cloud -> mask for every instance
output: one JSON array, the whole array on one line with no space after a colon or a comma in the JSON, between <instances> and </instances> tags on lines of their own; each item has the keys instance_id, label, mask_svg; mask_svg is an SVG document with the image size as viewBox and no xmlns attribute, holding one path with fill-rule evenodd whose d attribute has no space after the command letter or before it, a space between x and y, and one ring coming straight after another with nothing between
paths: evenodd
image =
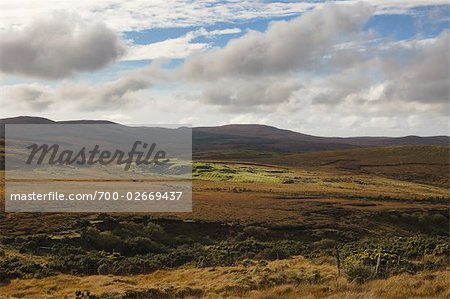
<instances>
[{"instance_id":1,"label":"cloud","mask_svg":"<svg viewBox=\"0 0 450 299\"><path fill-rule=\"evenodd\" d=\"M181 37L166 40L145 45L129 45L127 55L121 60L147 60L163 58L176 59L186 58L196 52L208 50L211 47L209 43L205 43L191 42L198 37L212 37L220 35L235 34L242 32L239 28L231 28L219 30L208 31L202 27L201 29L189 32Z\"/></svg>"},{"instance_id":2,"label":"cloud","mask_svg":"<svg viewBox=\"0 0 450 299\"><path fill-rule=\"evenodd\" d=\"M289 21L272 22L266 32L251 31L239 38L232 40L223 48L215 49L202 53L194 54L186 59L177 74L177 78L201 87L202 91L200 95L202 103L219 107L225 111L232 112L251 110L265 111L281 104L290 102L298 91L304 88L305 77L316 76L322 71L317 69L324 67L331 71L340 72L351 65L364 60L364 55L357 55L357 49L348 49L336 50L334 46L349 40L366 40L366 34L360 29L370 16L372 12L371 7L363 4L359 4L348 6L330 4ZM347 62L345 66L340 65L343 59L341 52L345 52ZM329 58L339 55L339 59L334 62ZM352 89L352 86L346 86L345 89ZM353 76L354 72L347 76Z\"/></svg>"},{"instance_id":3,"label":"cloud","mask_svg":"<svg viewBox=\"0 0 450 299\"><path fill-rule=\"evenodd\" d=\"M334 5L313 4L324 7L287 21L273 22L265 32L249 31L239 38L233 39L223 48L211 48L207 40L219 34L240 33L233 29L209 32L204 29L193 31L181 37L143 46L132 45L130 51L123 59L188 58L176 69L159 68L155 65L133 70L113 81L95 84L62 82L55 86L32 84L20 84L6 87L2 92L3 106L13 106L35 111L54 111L58 109L71 112L83 110L83 115L97 111L97 115L120 119L126 107L139 102L139 109L132 110L133 122L145 123L148 118L177 122L181 119L187 119L197 124L214 124L235 121L261 122L311 133L330 135L382 134L427 134L446 133L449 113L448 91L449 71L449 32L436 37L401 41L390 40L364 30L364 24L373 11L367 5L349 5L353 0L344 4ZM376 13L380 13L381 1L375 1ZM400 6L406 9L405 1L394 1ZM160 83L165 85L147 89ZM208 37L196 40L197 36ZM204 5L198 2L191 5Z\"/></svg>"},{"instance_id":4,"label":"cloud","mask_svg":"<svg viewBox=\"0 0 450 299\"><path fill-rule=\"evenodd\" d=\"M430 6L447 5L449 1L441 0L396 0L392 1L378 0L371 0L370 2L377 10L376 14L408 14L410 9L415 8L426 6ZM351 1L352 2L356 2L359 0Z\"/></svg>"},{"instance_id":5,"label":"cloud","mask_svg":"<svg viewBox=\"0 0 450 299\"><path fill-rule=\"evenodd\" d=\"M447 113L450 113L448 109L450 93L449 85L450 79L450 60L449 56L450 50L450 31L446 30L439 35L428 47L424 47L414 55L403 65L389 63L384 65L385 70L392 79L386 86L383 96L386 100L393 101L415 102L429 104L447 104Z\"/></svg>"},{"instance_id":6,"label":"cloud","mask_svg":"<svg viewBox=\"0 0 450 299\"><path fill-rule=\"evenodd\" d=\"M47 98L48 92L52 89L36 84L20 84L22 85L10 86L6 86L2 87L1 92L2 96L0 102L4 108L10 108L20 110L43 111L48 108L52 104L51 100Z\"/></svg>"},{"instance_id":7,"label":"cloud","mask_svg":"<svg viewBox=\"0 0 450 299\"><path fill-rule=\"evenodd\" d=\"M176 1L158 0L148 1L132 0L124 1L114 0L92 1L65 1L41 0L38 4L33 0L22 0L20 1L2 1L1 8L0 28L8 28L13 25L23 25L33 18L44 18L55 11L72 11L87 19L96 20L101 20L111 28L120 32L145 30L151 28L167 28L197 26L204 26L219 23L250 20L257 18L267 18L297 15L321 7L325 1L228 1L207 0L201 1L180 0ZM448 4L448 0L397 0L393 1L379 0L371 0L370 2L376 9L376 14L404 14L413 8L424 6ZM353 4L359 2L359 0L338 1L344 4Z\"/></svg>"},{"instance_id":8,"label":"cloud","mask_svg":"<svg viewBox=\"0 0 450 299\"><path fill-rule=\"evenodd\" d=\"M357 114L369 116L397 117L419 113L426 115L449 113L449 79L450 61L448 57L450 41L448 32L441 33L438 37L405 41L394 41L386 40L363 33L362 26L370 15L371 9L363 4L351 5L325 5L323 9L310 12L290 21L273 22L266 32L250 32L239 38L231 41L223 48L196 54L187 58L180 71L180 77L200 90L199 98L202 103L216 107L224 112L233 113L251 111L255 113L266 113L271 110L287 109L291 114L304 108L323 114L335 109L344 115ZM407 102L409 107L398 108Z\"/></svg>"},{"instance_id":9,"label":"cloud","mask_svg":"<svg viewBox=\"0 0 450 299\"><path fill-rule=\"evenodd\" d=\"M450 115L450 92L449 88L450 76L450 60L448 56L450 49L450 34L448 30L441 33L437 38L390 44L381 44L373 49L369 60L351 65L336 73L319 78L317 76L307 88L318 91L310 94L311 102L316 105L328 106L328 110L342 109L347 111L351 110L355 115L399 116L413 115L419 113L423 116L428 115Z\"/></svg>"},{"instance_id":10,"label":"cloud","mask_svg":"<svg viewBox=\"0 0 450 299\"><path fill-rule=\"evenodd\" d=\"M12 25L22 25L32 18L42 18L56 10L61 11L72 11L87 19L95 20L100 19L113 29L120 32L145 30L151 28L166 28L200 26L204 26L218 23L284 16L288 16L304 12L321 5L321 3L295 2L276 2L272 3L260 1L223 1L211 0L201 1L179 0L160 0L146 1L134 0L124 1L114 0L92 1L63 1L43 0L37 5L33 0L21 0L8 3L2 3L2 9L0 21L0 28L7 28Z\"/></svg>"},{"instance_id":11,"label":"cloud","mask_svg":"<svg viewBox=\"0 0 450 299\"><path fill-rule=\"evenodd\" d=\"M184 75L189 78L214 78L231 75L259 75L290 71L310 69L334 44L343 40L353 38L360 34L362 25L367 21L372 12L371 7L361 3L352 6L325 5L323 9L314 10L290 21L272 22L267 31L263 33L252 30L240 38L232 40L223 48L192 56L187 59L183 67Z\"/></svg>"},{"instance_id":12,"label":"cloud","mask_svg":"<svg viewBox=\"0 0 450 299\"><path fill-rule=\"evenodd\" d=\"M202 94L202 102L211 105L219 106L230 112L234 112L246 110L263 110L268 107L272 107L289 101L294 92L298 91L302 86L298 79L290 77L272 76L274 77L266 77L250 79L232 79L228 78L219 80L204 87Z\"/></svg>"},{"instance_id":13,"label":"cloud","mask_svg":"<svg viewBox=\"0 0 450 299\"><path fill-rule=\"evenodd\" d=\"M71 76L77 72L94 71L104 67L124 54L124 46L117 34L101 23L83 21L82 19L72 15L62 14L39 20L19 29L12 29L5 31L0 31L0 70L5 73L30 76L48 79L58 79Z\"/></svg>"},{"instance_id":14,"label":"cloud","mask_svg":"<svg viewBox=\"0 0 450 299\"><path fill-rule=\"evenodd\" d=\"M228 28L226 29L222 29L214 30L207 32L207 36L225 35L230 34L238 34L242 32L243 31L239 28Z\"/></svg>"},{"instance_id":15,"label":"cloud","mask_svg":"<svg viewBox=\"0 0 450 299\"><path fill-rule=\"evenodd\" d=\"M121 123L124 124L129 122L133 120L131 116L126 114L120 113L113 113L111 114L105 114L101 116L101 119L109 120L115 122Z\"/></svg>"},{"instance_id":16,"label":"cloud","mask_svg":"<svg viewBox=\"0 0 450 299\"><path fill-rule=\"evenodd\" d=\"M56 100L53 101L57 103L57 99L63 99L70 103L75 103L78 110L83 110L88 111L94 109L104 109L119 108L128 104L134 99L130 95L134 93L150 86L150 84L146 79L133 77L126 77L113 81L95 85L83 84L64 84L47 96Z\"/></svg>"},{"instance_id":17,"label":"cloud","mask_svg":"<svg viewBox=\"0 0 450 299\"><path fill-rule=\"evenodd\" d=\"M158 81L163 77L159 70L160 66L157 62L148 67L132 71L126 72L118 79L111 81L92 85L92 84L82 82L78 83L63 82L55 87L38 84L19 84L2 86L0 102L2 106L16 109L22 107L32 111L41 111L45 109L62 108L68 111L74 110L74 111L115 110L128 106L136 102L138 98L136 94L152 85L152 81Z\"/></svg>"}]
</instances>

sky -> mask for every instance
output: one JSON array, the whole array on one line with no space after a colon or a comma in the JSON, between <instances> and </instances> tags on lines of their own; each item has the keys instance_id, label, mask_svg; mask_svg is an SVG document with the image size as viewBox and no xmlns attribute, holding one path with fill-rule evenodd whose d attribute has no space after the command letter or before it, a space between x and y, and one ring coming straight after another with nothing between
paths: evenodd
<instances>
[{"instance_id":1,"label":"sky","mask_svg":"<svg viewBox=\"0 0 450 299\"><path fill-rule=\"evenodd\" d=\"M450 93L450 6L448 0L338 1L253 1L175 0L129 1L107 0L48 1L2 0L0 6L0 118L27 115L45 117L57 120L82 119L105 119L127 124L189 124L195 126L214 126L235 123L264 124L320 136L362 136L449 135Z\"/></svg>"}]
</instances>

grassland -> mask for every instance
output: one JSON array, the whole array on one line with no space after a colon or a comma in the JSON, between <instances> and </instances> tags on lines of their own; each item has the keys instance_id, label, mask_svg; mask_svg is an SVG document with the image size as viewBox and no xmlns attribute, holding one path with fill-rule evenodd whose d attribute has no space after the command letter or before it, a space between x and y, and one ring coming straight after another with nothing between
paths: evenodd
<instances>
[{"instance_id":1,"label":"grassland","mask_svg":"<svg viewBox=\"0 0 450 299\"><path fill-rule=\"evenodd\" d=\"M378 279L362 284L351 282L342 277L338 277L335 266L328 261L316 259L310 260L300 257L295 257L290 259L273 261L266 263L257 263L249 265L239 265L227 267L183 268L170 271L164 270L159 270L147 275L123 276L107 276L103 275L87 276L62 275L41 279L16 280L2 289L3 296L13 298L38 298L42 296L42 290L46 290L45 298L73 298L77 289L85 293L89 290L96 290L89 293L99 296L111 296L108 298L140 298L195 297L202 296L206 298L239 298L243 296L251 298L407 298L419 297L430 298L447 298L450 294L450 288L448 282L450 271L446 270L431 272L424 272L416 275L404 274L394 276L387 279Z\"/></svg>"},{"instance_id":2,"label":"grassland","mask_svg":"<svg viewBox=\"0 0 450 299\"><path fill-rule=\"evenodd\" d=\"M0 298L75 298L77 290L79 298L88 298L86 291L90 292L92 298L178 298L182 297L233 298L448 298L450 273L449 262L450 253L449 230L448 147L417 146L411 147L373 148L282 155L270 153L258 156L249 151L238 160L239 151L231 151L221 156L216 153L202 153L200 158L193 166L193 213L107 214L58 214L0 213L0 274L3 283L0 287ZM339 276L336 255L340 257Z\"/></svg>"}]
</instances>

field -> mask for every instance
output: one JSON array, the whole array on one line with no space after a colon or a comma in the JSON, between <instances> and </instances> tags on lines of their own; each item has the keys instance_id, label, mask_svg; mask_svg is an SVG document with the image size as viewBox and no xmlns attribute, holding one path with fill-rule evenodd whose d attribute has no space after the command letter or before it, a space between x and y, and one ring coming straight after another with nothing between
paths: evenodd
<instances>
[{"instance_id":1,"label":"field","mask_svg":"<svg viewBox=\"0 0 450 299\"><path fill-rule=\"evenodd\" d=\"M0 264L0 298L181 298L185 297L226 298L446 298L450 296L449 275L450 242L448 238L450 193L448 187L449 148L444 146L398 146L390 147L351 149L297 154L265 152L261 155L251 151L197 152L193 170L193 213L111 214L55 214L5 213L0 215Z\"/></svg>"}]
</instances>

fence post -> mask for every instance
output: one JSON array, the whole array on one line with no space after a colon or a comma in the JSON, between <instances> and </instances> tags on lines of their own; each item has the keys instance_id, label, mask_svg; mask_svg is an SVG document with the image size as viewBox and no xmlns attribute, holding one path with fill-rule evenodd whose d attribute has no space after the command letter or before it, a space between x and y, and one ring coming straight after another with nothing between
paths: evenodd
<instances>
[{"instance_id":1,"label":"fence post","mask_svg":"<svg viewBox=\"0 0 450 299\"><path fill-rule=\"evenodd\" d=\"M336 249L336 257L337 265L338 273L338 277L340 277L341 264L340 259L339 251L340 250Z\"/></svg>"},{"instance_id":2,"label":"fence post","mask_svg":"<svg viewBox=\"0 0 450 299\"><path fill-rule=\"evenodd\" d=\"M375 270L375 275L377 275L379 270L381 259L381 252L379 252L378 255L377 262Z\"/></svg>"}]
</instances>

